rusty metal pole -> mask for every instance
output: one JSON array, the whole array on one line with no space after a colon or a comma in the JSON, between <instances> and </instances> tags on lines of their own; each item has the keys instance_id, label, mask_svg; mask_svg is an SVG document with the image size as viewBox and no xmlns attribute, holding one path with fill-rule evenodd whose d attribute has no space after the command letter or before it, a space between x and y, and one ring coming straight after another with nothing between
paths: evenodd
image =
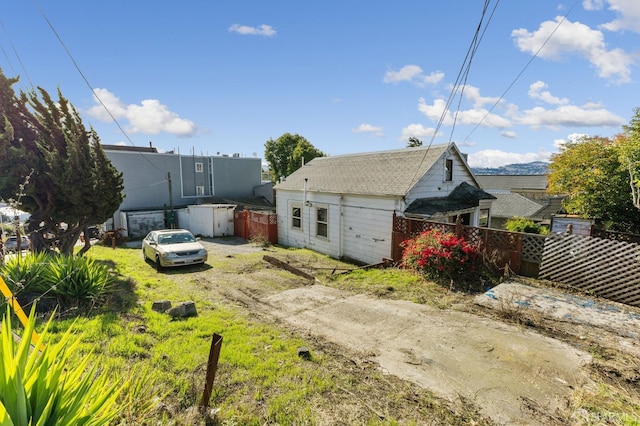
<instances>
[{"instance_id":1,"label":"rusty metal pole","mask_svg":"<svg viewBox=\"0 0 640 426\"><path fill-rule=\"evenodd\" d=\"M209 407L209 399L210 401L215 376L217 369L219 356L221 348L223 337L214 332L212 340L207 367L205 387L201 403L201 408L205 409Z\"/></svg>"}]
</instances>

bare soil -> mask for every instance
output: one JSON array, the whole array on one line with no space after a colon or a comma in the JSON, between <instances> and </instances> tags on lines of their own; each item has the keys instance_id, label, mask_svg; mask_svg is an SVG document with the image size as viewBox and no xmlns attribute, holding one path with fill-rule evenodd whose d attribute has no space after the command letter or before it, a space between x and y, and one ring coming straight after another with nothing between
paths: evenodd
<instances>
[{"instance_id":1,"label":"bare soil","mask_svg":"<svg viewBox=\"0 0 640 426\"><path fill-rule=\"evenodd\" d=\"M354 294L291 275L280 288L260 286L265 274L283 274L267 263L258 275L238 270L233 286L218 287L223 297L249 310L265 320L278 322L296 333L313 339L321 350L333 352L341 359L352 359L355 365L373 365L388 375L429 390L451 402L468 401L478 409L480 416L496 424L576 424L592 424L593 419L583 408L574 412L576 395L590 394L603 381L622 387L632 401L640 399L640 348L637 343L640 332L640 310L541 286L534 282L508 282L454 307L444 310L405 301L384 299L372 295ZM211 256L237 256L264 250L238 239L213 239L205 242ZM198 281L207 281L214 286L221 273L214 269L199 273ZM315 272L306 259L297 265L309 273ZM367 404L355 397L351 404ZM362 379L366 380L369 373L364 369ZM294 254L286 260L295 263ZM407 410L412 401L406 400Z\"/></svg>"}]
</instances>

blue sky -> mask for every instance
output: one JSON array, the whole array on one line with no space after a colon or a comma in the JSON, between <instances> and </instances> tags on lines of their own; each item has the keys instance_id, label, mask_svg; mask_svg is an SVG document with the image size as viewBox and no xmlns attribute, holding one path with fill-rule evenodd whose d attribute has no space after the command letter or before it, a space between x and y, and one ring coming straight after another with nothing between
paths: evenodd
<instances>
[{"instance_id":1,"label":"blue sky","mask_svg":"<svg viewBox=\"0 0 640 426\"><path fill-rule=\"evenodd\" d=\"M264 143L287 132L300 134L329 155L404 148L410 135L421 139L425 144L455 141L474 166L490 166L549 159L561 143L579 135L611 136L619 132L640 105L640 0L490 1L482 24L483 34L464 80L458 79L486 2L466 0L436 1L250 1L194 0L186 2L113 0L106 2L71 0L4 0L0 17L0 66L7 76L21 76L17 89L29 90L32 84L53 93L59 88L80 112L86 125L97 129L103 144L127 143L147 147L150 141L162 151L176 150L183 154L233 154L264 157ZM456 80L466 83L453 91ZM442 114L452 93L446 116Z\"/></svg>"}]
</instances>

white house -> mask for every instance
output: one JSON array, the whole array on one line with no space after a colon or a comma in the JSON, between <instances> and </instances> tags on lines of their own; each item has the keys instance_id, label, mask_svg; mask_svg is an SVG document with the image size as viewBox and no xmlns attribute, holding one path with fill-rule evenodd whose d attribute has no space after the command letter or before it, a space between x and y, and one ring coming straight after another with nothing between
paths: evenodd
<instances>
[{"instance_id":1,"label":"white house","mask_svg":"<svg viewBox=\"0 0 640 426\"><path fill-rule=\"evenodd\" d=\"M481 190L465 158L455 144L447 144L387 151L316 158L276 185L276 205L278 221L278 241L280 245L309 248L336 258L346 258L365 263L375 263L391 257L392 229L393 214L453 223L459 214L464 224L485 227L489 220L491 202L495 197Z\"/></svg>"}]
</instances>

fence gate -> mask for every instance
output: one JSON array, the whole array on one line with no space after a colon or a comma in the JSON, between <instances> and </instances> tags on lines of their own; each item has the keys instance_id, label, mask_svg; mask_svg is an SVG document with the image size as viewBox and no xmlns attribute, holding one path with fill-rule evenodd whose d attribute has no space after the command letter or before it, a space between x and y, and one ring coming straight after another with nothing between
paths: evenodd
<instances>
[{"instance_id":1,"label":"fence gate","mask_svg":"<svg viewBox=\"0 0 640 426\"><path fill-rule=\"evenodd\" d=\"M546 237L540 270L540 278L546 279L589 292L605 298L630 305L640 306L640 245L637 244L580 235L551 233Z\"/></svg>"}]
</instances>

